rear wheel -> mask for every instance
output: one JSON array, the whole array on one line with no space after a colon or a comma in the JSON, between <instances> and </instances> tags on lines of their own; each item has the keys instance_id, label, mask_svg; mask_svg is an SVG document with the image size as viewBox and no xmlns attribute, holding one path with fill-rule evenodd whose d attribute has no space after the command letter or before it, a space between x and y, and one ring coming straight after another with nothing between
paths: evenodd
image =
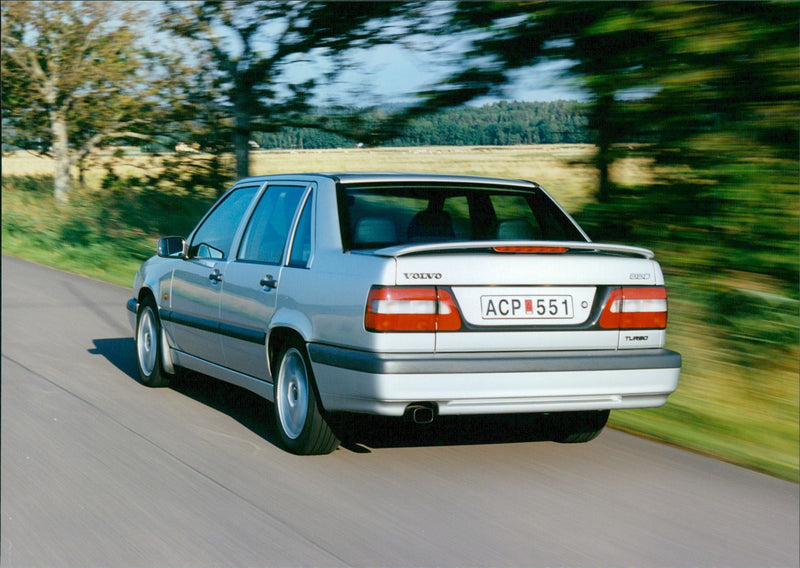
<instances>
[{"instance_id":1,"label":"rear wheel","mask_svg":"<svg viewBox=\"0 0 800 568\"><path fill-rule=\"evenodd\" d=\"M303 345L298 341L289 341L279 354L274 383L275 416L276 426L284 446L288 451L300 455L316 455L332 453L341 443L328 424L322 411L316 391L312 371Z\"/></svg>"},{"instance_id":2,"label":"rear wheel","mask_svg":"<svg viewBox=\"0 0 800 568\"><path fill-rule=\"evenodd\" d=\"M560 443L584 443L593 440L601 433L607 422L610 413L608 409L598 411L591 411L556 413L550 416L553 440Z\"/></svg>"},{"instance_id":3,"label":"rear wheel","mask_svg":"<svg viewBox=\"0 0 800 568\"><path fill-rule=\"evenodd\" d=\"M152 387L164 387L169 386L172 376L166 373L163 367L161 343L161 326L154 301L150 298L146 298L140 304L137 316L136 339L137 361L140 380L144 385Z\"/></svg>"}]
</instances>

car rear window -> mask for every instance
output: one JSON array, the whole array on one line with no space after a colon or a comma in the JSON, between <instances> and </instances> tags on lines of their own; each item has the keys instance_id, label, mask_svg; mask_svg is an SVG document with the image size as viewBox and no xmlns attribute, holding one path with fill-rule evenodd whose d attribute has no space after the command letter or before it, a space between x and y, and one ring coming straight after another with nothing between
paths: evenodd
<instances>
[{"instance_id":1,"label":"car rear window","mask_svg":"<svg viewBox=\"0 0 800 568\"><path fill-rule=\"evenodd\" d=\"M585 237L570 219L543 191L506 187L461 186L430 184L371 184L367 185L343 185L339 187L339 210L343 241L347 249L370 249L409 243L414 244L454 241L490 240L511 241L527 240L548 241L586 241Z\"/></svg>"}]
</instances>

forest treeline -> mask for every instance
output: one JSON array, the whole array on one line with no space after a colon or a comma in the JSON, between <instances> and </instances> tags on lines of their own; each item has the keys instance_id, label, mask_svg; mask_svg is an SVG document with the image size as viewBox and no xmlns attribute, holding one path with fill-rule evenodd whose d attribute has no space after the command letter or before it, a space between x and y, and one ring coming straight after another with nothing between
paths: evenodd
<instances>
[{"instance_id":1,"label":"forest treeline","mask_svg":"<svg viewBox=\"0 0 800 568\"><path fill-rule=\"evenodd\" d=\"M588 127L587 104L564 100L551 102L512 102L502 101L477 107L469 106L445 110L437 114L424 116L412 120L404 130L403 135L384 142L382 146L479 145L500 145L575 143L592 143L592 137ZM319 129L287 127L273 133L263 132L254 132L252 138L262 149L317 149L347 147L362 142ZM359 112L366 116L365 121L380 121L387 111L380 109L365 109Z\"/></svg>"}]
</instances>

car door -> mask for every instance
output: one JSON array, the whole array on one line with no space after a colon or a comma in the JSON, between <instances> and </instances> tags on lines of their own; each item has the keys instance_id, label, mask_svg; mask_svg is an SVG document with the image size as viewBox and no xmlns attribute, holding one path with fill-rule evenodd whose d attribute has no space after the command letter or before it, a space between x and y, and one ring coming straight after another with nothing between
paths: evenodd
<instances>
[{"instance_id":1,"label":"car door","mask_svg":"<svg viewBox=\"0 0 800 568\"><path fill-rule=\"evenodd\" d=\"M269 323L276 308L276 299L284 267L291 257L287 246L298 224L300 205L307 202L310 211L310 189L307 185L279 183L267 187L255 208L245 229L234 261L230 262L222 285L221 304L221 321L222 343L227 366L239 372L265 380L269 380L267 361L266 339ZM303 231L311 231L307 226Z\"/></svg>"},{"instance_id":2,"label":"car door","mask_svg":"<svg viewBox=\"0 0 800 568\"><path fill-rule=\"evenodd\" d=\"M230 250L239 226L259 187L249 186L232 189L205 217L192 235L188 249L189 257L174 268L167 318L170 333L178 349L195 357L218 364L225 364L219 332L220 318L219 308L222 285L229 262Z\"/></svg>"}]
</instances>

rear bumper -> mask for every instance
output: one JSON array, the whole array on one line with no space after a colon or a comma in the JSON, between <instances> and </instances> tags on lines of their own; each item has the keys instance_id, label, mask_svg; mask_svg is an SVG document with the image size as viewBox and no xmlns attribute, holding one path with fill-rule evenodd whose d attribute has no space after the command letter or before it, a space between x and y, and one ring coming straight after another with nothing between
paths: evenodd
<instances>
[{"instance_id":1,"label":"rear bumper","mask_svg":"<svg viewBox=\"0 0 800 568\"><path fill-rule=\"evenodd\" d=\"M436 405L440 414L478 414L569 411L652 407L663 405L677 386L681 360L679 353L663 349L649 349L618 351L565 351L543 352L444 354L434 356L415 354L375 354L316 344L311 344L309 352L323 404L327 411L347 411L396 416L402 415L409 403L430 402Z\"/></svg>"}]
</instances>

